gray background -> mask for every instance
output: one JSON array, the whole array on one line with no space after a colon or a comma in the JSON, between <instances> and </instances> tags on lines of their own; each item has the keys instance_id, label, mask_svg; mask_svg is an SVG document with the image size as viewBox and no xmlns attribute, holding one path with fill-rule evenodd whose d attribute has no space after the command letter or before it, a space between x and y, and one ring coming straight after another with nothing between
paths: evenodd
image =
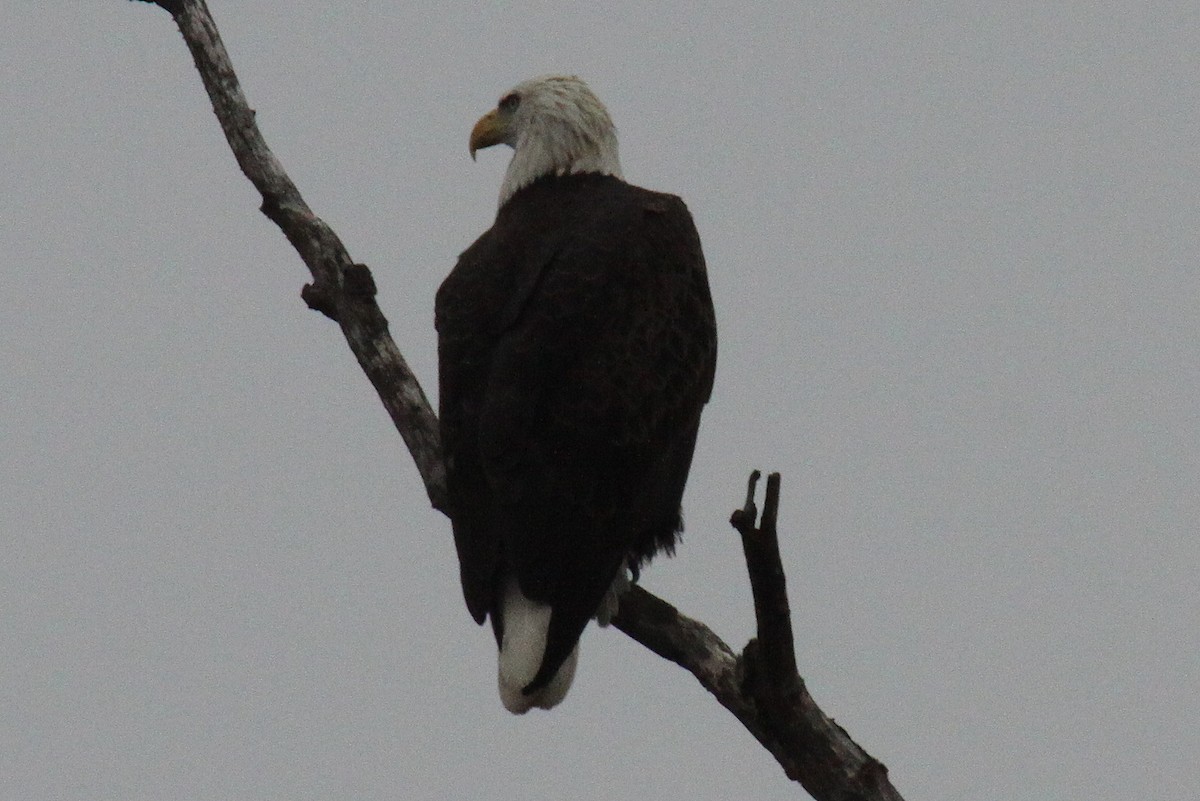
<instances>
[{"instance_id":1,"label":"gray background","mask_svg":"<svg viewBox=\"0 0 1200 801\"><path fill-rule=\"evenodd\" d=\"M459 252L490 223L507 152L466 153L469 126L514 82L549 70L580 73L606 102L618 124L627 177L687 199L705 243L722 336L719 372L685 502L689 529L680 557L652 567L644 583L740 647L752 632L752 612L737 540L725 522L754 466L784 473L783 533L802 671L819 703L882 761L908 799L1193 799L1200 776L1200 617L1197 588L1200 452L1199 5L1052 4L672 3L212 3L265 135L312 205L374 271L394 335L431 394L435 391L433 293ZM0 797L16 799L791 798L801 794L748 735L684 673L615 632L589 630L574 691L556 712L512 718L499 706L491 634L474 626L462 605L447 521L429 510L413 465L333 324L305 309L297 294L307 275L228 153L184 46L165 12L118 2L6 3L0 21L0 241L5 269L0 304L0 687Z\"/></svg>"}]
</instances>

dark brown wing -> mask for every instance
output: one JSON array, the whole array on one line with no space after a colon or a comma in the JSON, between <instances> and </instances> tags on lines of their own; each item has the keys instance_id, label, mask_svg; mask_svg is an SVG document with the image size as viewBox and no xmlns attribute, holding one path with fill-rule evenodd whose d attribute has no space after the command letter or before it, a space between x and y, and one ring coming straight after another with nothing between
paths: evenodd
<instances>
[{"instance_id":1,"label":"dark brown wing","mask_svg":"<svg viewBox=\"0 0 1200 801\"><path fill-rule=\"evenodd\" d=\"M450 366L451 380L442 379L443 422L452 469L473 492L465 515L455 506L455 531L463 566L464 590L473 613L495 599L497 568L514 571L524 594L553 608L546 656L534 687L549 679L573 646L627 556L640 561L673 544L679 528L679 508L701 410L711 390L715 358L715 324L698 238L683 202L600 176L571 176L533 186L509 203L524 203L530 213L496 221L497 240L522 232L520 261L475 282L491 285L490 340L477 343L480 359ZM445 345L453 314L445 311L451 292L439 297L439 332ZM483 388L464 391L458 380L469 370ZM442 348L442 359L463 357L468 348ZM484 246L501 251L499 240Z\"/></svg>"}]
</instances>

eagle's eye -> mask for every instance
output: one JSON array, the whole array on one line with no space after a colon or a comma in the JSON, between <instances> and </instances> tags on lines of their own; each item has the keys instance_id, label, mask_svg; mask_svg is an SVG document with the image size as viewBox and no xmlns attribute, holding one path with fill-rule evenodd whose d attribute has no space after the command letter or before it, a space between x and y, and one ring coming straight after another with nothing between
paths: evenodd
<instances>
[{"instance_id":1,"label":"eagle's eye","mask_svg":"<svg viewBox=\"0 0 1200 801\"><path fill-rule=\"evenodd\" d=\"M501 111L508 112L512 112L519 106L521 98L519 94L515 92L506 95L500 100L498 106Z\"/></svg>"}]
</instances>

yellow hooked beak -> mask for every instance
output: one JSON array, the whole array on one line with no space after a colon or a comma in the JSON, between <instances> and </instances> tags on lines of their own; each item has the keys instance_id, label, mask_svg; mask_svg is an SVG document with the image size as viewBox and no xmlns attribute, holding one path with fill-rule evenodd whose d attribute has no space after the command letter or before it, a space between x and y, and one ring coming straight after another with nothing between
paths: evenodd
<instances>
[{"instance_id":1,"label":"yellow hooked beak","mask_svg":"<svg viewBox=\"0 0 1200 801\"><path fill-rule=\"evenodd\" d=\"M508 139L508 129L506 121L500 114L498 109L493 109L480 118L474 126L471 132L469 142L469 151L473 161L477 150L503 143Z\"/></svg>"}]
</instances>

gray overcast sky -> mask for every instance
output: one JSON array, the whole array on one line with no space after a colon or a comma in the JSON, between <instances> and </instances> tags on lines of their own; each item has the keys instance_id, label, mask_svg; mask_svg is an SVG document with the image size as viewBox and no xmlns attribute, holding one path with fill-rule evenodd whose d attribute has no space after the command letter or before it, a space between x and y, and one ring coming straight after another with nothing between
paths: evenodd
<instances>
[{"instance_id":1,"label":"gray overcast sky","mask_svg":"<svg viewBox=\"0 0 1200 801\"><path fill-rule=\"evenodd\" d=\"M394 335L430 393L435 392L433 294L458 253L489 225L508 152L466 153L469 127L514 82L552 70L586 77L618 122L627 177L686 198L704 239L721 329L720 365L685 503L689 532L677 559L656 563L644 582L740 648L753 629L740 546L726 523L752 467L784 473L783 531L801 669L819 703L883 762L908 799L1192 799L1200 779L1200 487L1200 158L1200 6L1192 2L1138 4L714 3L237 3L215 0L212 7L266 136L311 204L374 271ZM494 644L462 604L447 521L429 510L414 467L335 327L299 301L305 271L229 155L185 48L168 15L148 5L111 2L6 4L1 18L0 237L7 281L0 298L0 687L0 797L18 799L421 799L792 798L802 794L744 731L685 674L613 631L588 631L573 694L554 713L509 717L496 697Z\"/></svg>"}]
</instances>

